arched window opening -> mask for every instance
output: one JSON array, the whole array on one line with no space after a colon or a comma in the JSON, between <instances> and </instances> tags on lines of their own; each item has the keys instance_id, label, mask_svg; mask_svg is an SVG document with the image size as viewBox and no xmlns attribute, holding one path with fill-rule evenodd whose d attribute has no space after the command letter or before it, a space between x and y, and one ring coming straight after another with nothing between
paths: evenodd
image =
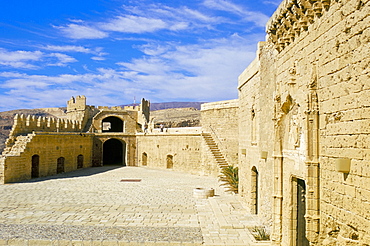
<instances>
[{"instance_id":1,"label":"arched window opening","mask_svg":"<svg viewBox=\"0 0 370 246\"><path fill-rule=\"evenodd\" d=\"M172 169L174 164L173 161L173 156L171 155L167 155L166 161L167 163L167 169Z\"/></svg>"},{"instance_id":2,"label":"arched window opening","mask_svg":"<svg viewBox=\"0 0 370 246\"><path fill-rule=\"evenodd\" d=\"M81 154L77 156L77 169L83 168L83 164L84 160L83 154L82 156Z\"/></svg>"},{"instance_id":3,"label":"arched window opening","mask_svg":"<svg viewBox=\"0 0 370 246\"><path fill-rule=\"evenodd\" d=\"M258 188L259 190L258 183L258 172L256 167L254 166L251 171L252 171L251 174L251 212L254 214L258 214Z\"/></svg>"},{"instance_id":4,"label":"arched window opening","mask_svg":"<svg viewBox=\"0 0 370 246\"><path fill-rule=\"evenodd\" d=\"M120 118L112 116L111 116L104 119L103 118L102 125L102 132L122 132L124 131L123 126L124 126L123 122Z\"/></svg>"},{"instance_id":5,"label":"arched window opening","mask_svg":"<svg viewBox=\"0 0 370 246\"><path fill-rule=\"evenodd\" d=\"M103 165L121 165L125 166L126 165L125 161L126 149L126 143L117 139L110 139L106 141L105 141L103 145Z\"/></svg>"},{"instance_id":6,"label":"arched window opening","mask_svg":"<svg viewBox=\"0 0 370 246\"><path fill-rule=\"evenodd\" d=\"M65 158L63 157L61 157L57 159L57 174L65 172L64 171L64 166Z\"/></svg>"},{"instance_id":7,"label":"arched window opening","mask_svg":"<svg viewBox=\"0 0 370 246\"><path fill-rule=\"evenodd\" d=\"M31 176L31 178L38 178L39 176L39 155L33 155L32 158Z\"/></svg>"},{"instance_id":8,"label":"arched window opening","mask_svg":"<svg viewBox=\"0 0 370 246\"><path fill-rule=\"evenodd\" d=\"M147 166L147 160L148 158L147 153L143 152L142 155L142 166Z\"/></svg>"}]
</instances>

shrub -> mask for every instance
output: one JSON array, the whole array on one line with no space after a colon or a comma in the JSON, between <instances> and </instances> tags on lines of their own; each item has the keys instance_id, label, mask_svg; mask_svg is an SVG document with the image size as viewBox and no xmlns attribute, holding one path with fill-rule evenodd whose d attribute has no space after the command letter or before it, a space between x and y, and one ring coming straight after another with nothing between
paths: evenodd
<instances>
[{"instance_id":1,"label":"shrub","mask_svg":"<svg viewBox=\"0 0 370 246\"><path fill-rule=\"evenodd\" d=\"M264 227L256 227L252 229L252 233L255 238L257 241L261 241L270 240L270 236L269 234Z\"/></svg>"},{"instance_id":2,"label":"shrub","mask_svg":"<svg viewBox=\"0 0 370 246\"><path fill-rule=\"evenodd\" d=\"M238 185L239 181L238 172L238 167L231 166L227 166L222 168L221 173L219 176L219 180L224 183L220 185L224 186L227 186L228 190L226 191L231 191L235 193L236 195L238 192Z\"/></svg>"}]
</instances>

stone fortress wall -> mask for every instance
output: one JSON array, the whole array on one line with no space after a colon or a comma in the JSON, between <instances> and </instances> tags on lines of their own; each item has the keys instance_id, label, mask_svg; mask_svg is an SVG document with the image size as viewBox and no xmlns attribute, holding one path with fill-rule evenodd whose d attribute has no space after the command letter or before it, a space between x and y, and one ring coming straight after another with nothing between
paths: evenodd
<instances>
[{"instance_id":1,"label":"stone fortress wall","mask_svg":"<svg viewBox=\"0 0 370 246\"><path fill-rule=\"evenodd\" d=\"M201 174L201 135L198 133L192 134L186 133L180 134L162 132L155 134L142 135L137 137L137 157L138 161L137 162L139 166L147 166L151 168L168 169L196 174Z\"/></svg>"},{"instance_id":2,"label":"stone fortress wall","mask_svg":"<svg viewBox=\"0 0 370 246\"><path fill-rule=\"evenodd\" d=\"M17 137L14 145L8 150L4 150L0 159L0 167L2 171L0 178L1 183L6 183L32 179L32 163L38 161L38 177L50 176L59 173L72 171L84 167L90 167L92 164L92 153L93 135L84 133L86 134L81 135L77 133L57 132L38 132L28 134L24 136L21 135ZM81 164L78 166L79 161Z\"/></svg>"},{"instance_id":3,"label":"stone fortress wall","mask_svg":"<svg viewBox=\"0 0 370 246\"><path fill-rule=\"evenodd\" d=\"M6 147L3 152L0 161L0 181L5 183L27 179L31 178L32 174L30 162L24 160L32 160L32 156L38 156L40 164L39 169L40 175L45 176L56 174L56 165L48 165L48 163L55 163L59 157L66 158L64 171L71 171L77 168L74 166L79 155L84 156L85 166L86 167L91 165L91 152L92 138L85 135L82 139L80 133L82 129L82 122L73 120L44 117L27 116L21 115L15 115L14 122L12 129L6 142ZM73 142L75 146L69 144ZM50 160L55 158L55 162Z\"/></svg>"},{"instance_id":4,"label":"stone fortress wall","mask_svg":"<svg viewBox=\"0 0 370 246\"><path fill-rule=\"evenodd\" d=\"M171 128L166 129L162 132L158 129L149 130L148 133L142 133L137 136L137 144L138 148L137 157L139 166L145 166L164 169L171 168L174 170L203 175L218 176L220 172L220 168L223 160L229 165L237 165L238 137L237 117L238 107L238 100L231 100L202 104L201 113L201 127Z\"/></svg>"},{"instance_id":5,"label":"stone fortress wall","mask_svg":"<svg viewBox=\"0 0 370 246\"><path fill-rule=\"evenodd\" d=\"M96 107L86 105L86 99L83 95L76 98L72 97L67 103L67 112L65 118L43 118L16 116L13 128L7 141L7 145L0 159L0 178L1 183L15 182L32 178L53 175L61 172L72 171L78 168L104 165L118 160L121 164L131 166L145 166L156 168L170 169L195 174L211 175L218 176L220 169L221 156L214 157L221 153L212 137L207 135L207 143L203 134L211 134L200 127L186 128L177 128L165 129L164 133L157 129L151 129L145 132L143 125L149 123L149 102L143 99L140 105L124 107ZM228 102L212 103L207 108L207 118L214 118L213 122L221 121L220 115L229 115L230 108L235 112L237 108L234 101L231 106ZM230 153L237 153L237 146L236 137L238 131L237 126L221 134L224 139L233 139L234 143L227 148ZM233 113L226 119L235 122L237 115ZM212 113L212 107L218 108L216 113ZM234 164L237 163L234 156ZM225 112L220 114L220 110ZM117 152L118 156L114 157Z\"/></svg>"},{"instance_id":6,"label":"stone fortress wall","mask_svg":"<svg viewBox=\"0 0 370 246\"><path fill-rule=\"evenodd\" d=\"M367 207L370 203L370 190L368 185L370 168L369 150L370 108L369 100L370 86L370 1L364 0L328 1L284 0L267 25L267 40L259 44L256 60L239 76L240 130L240 179L241 193L245 202L251 210L265 220L272 233L273 245L370 245L370 211Z\"/></svg>"}]
</instances>

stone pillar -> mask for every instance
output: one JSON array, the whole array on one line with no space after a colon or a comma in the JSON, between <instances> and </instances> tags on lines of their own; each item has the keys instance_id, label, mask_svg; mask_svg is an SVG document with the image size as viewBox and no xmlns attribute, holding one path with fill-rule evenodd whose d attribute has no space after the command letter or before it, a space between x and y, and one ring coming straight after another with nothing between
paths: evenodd
<instances>
[{"instance_id":1,"label":"stone pillar","mask_svg":"<svg viewBox=\"0 0 370 246\"><path fill-rule=\"evenodd\" d=\"M273 196L274 200L273 209L274 207L273 216L273 229L271 238L272 242L272 245L280 245L282 238L282 216L283 194L283 158L282 151L281 120L284 115L281 111L281 100L280 96L275 96L275 113L274 122L275 120L274 129L274 152L273 156L274 160L274 194Z\"/></svg>"},{"instance_id":2,"label":"stone pillar","mask_svg":"<svg viewBox=\"0 0 370 246\"><path fill-rule=\"evenodd\" d=\"M317 85L317 78L315 70L313 73L313 78L309 84L308 107L306 112L307 118L307 155L306 159L307 175L307 202L306 225L307 230L306 232L306 236L312 246L313 245L317 244L320 230L320 174L319 151L319 109L317 91L316 93Z\"/></svg>"}]
</instances>

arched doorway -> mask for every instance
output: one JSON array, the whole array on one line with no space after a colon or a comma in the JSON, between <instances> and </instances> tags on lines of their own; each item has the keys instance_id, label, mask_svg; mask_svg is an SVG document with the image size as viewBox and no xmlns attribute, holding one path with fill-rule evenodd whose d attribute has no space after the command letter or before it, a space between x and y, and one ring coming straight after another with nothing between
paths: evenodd
<instances>
[{"instance_id":1,"label":"arched doorway","mask_svg":"<svg viewBox=\"0 0 370 246\"><path fill-rule=\"evenodd\" d=\"M104 142L103 147L103 165L126 165L125 160L126 145L124 141L122 141L113 138L108 140Z\"/></svg>"},{"instance_id":2,"label":"arched doorway","mask_svg":"<svg viewBox=\"0 0 370 246\"><path fill-rule=\"evenodd\" d=\"M39 176L39 155L33 155L32 158L32 163L31 174L31 178L38 178Z\"/></svg>"},{"instance_id":3,"label":"arched doorway","mask_svg":"<svg viewBox=\"0 0 370 246\"><path fill-rule=\"evenodd\" d=\"M142 155L142 166L147 166L147 160L148 158L147 153L143 152Z\"/></svg>"},{"instance_id":4,"label":"arched doorway","mask_svg":"<svg viewBox=\"0 0 370 246\"><path fill-rule=\"evenodd\" d=\"M77 158L77 169L83 168L83 163L84 159L83 155L78 155Z\"/></svg>"},{"instance_id":5,"label":"arched doorway","mask_svg":"<svg viewBox=\"0 0 370 246\"><path fill-rule=\"evenodd\" d=\"M167 160L167 169L172 169L173 167L173 156L171 155L167 155L166 162Z\"/></svg>"},{"instance_id":6,"label":"arched doorway","mask_svg":"<svg viewBox=\"0 0 370 246\"><path fill-rule=\"evenodd\" d=\"M293 202L292 211L292 240L294 245L301 246L308 246L309 242L306 236L306 216L305 218L306 212L306 185L304 180L298 178L292 177L292 190L293 188L292 197Z\"/></svg>"},{"instance_id":7,"label":"arched doorway","mask_svg":"<svg viewBox=\"0 0 370 246\"><path fill-rule=\"evenodd\" d=\"M61 157L57 159L57 174L65 172L64 171L64 164L65 158L63 157Z\"/></svg>"},{"instance_id":8,"label":"arched doorway","mask_svg":"<svg viewBox=\"0 0 370 246\"><path fill-rule=\"evenodd\" d=\"M251 176L251 212L254 214L258 214L258 188L259 190L258 183L258 172L256 167L254 166L251 171L252 171Z\"/></svg>"},{"instance_id":9,"label":"arched doorway","mask_svg":"<svg viewBox=\"0 0 370 246\"><path fill-rule=\"evenodd\" d=\"M124 125L122 120L120 118L112 116L111 116L104 119L103 118L102 125L102 132L121 132L125 131L123 129Z\"/></svg>"}]
</instances>

